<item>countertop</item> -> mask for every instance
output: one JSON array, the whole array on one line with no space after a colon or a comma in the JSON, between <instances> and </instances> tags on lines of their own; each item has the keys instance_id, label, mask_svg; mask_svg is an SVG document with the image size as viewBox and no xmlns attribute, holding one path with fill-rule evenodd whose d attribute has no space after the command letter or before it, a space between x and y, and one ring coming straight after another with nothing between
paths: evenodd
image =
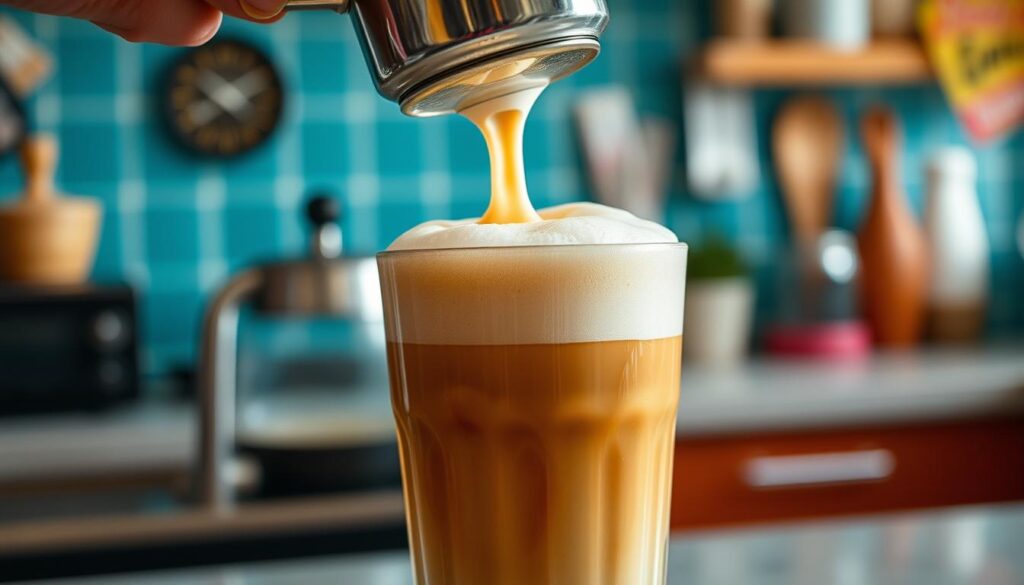
<instances>
[{"instance_id":1,"label":"countertop","mask_svg":"<svg viewBox=\"0 0 1024 585\"><path fill-rule=\"evenodd\" d=\"M864 362L832 363L757 359L733 368L709 368L684 365L678 424L679 435L688 436L942 420L1024 413L1024 348L1018 345L955 350L931 350L900 354L879 354ZM6 420L0 426L0 483L58 476L90 475L145 470L190 469L196 436L194 410L190 404L152 400L109 412ZM385 388L368 389L359 400L363 427L369 418L387 427L392 424Z\"/></svg>"},{"instance_id":2,"label":"countertop","mask_svg":"<svg viewBox=\"0 0 1024 585\"><path fill-rule=\"evenodd\" d=\"M962 508L825 523L805 523L752 531L720 531L691 534L673 539L670 548L669 585L1021 585L1024 581L1024 506ZM349 556L319 558L282 562L270 562L47 582L65 585L280 585L320 585L324 583L357 583L361 585L412 585L408 556L404 551Z\"/></svg>"},{"instance_id":3,"label":"countertop","mask_svg":"<svg viewBox=\"0 0 1024 585\"><path fill-rule=\"evenodd\" d=\"M996 346L971 349L930 349L922 352L880 353L865 361L837 362L792 361L759 359L737 368L716 369L700 367L688 368L684 363L677 431L682 435L775 430L956 419L1003 414L1024 413L1024 346Z\"/></svg>"}]
</instances>

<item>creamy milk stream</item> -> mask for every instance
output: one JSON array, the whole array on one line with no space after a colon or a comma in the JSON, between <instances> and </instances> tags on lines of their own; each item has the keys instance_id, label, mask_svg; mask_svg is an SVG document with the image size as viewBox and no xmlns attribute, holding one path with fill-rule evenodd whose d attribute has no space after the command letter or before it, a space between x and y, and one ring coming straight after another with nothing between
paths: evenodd
<instances>
[{"instance_id":1,"label":"creamy milk stream","mask_svg":"<svg viewBox=\"0 0 1024 585\"><path fill-rule=\"evenodd\" d=\"M482 218L452 221L444 220L427 222L408 231L392 243L388 250L547 245L634 243L666 243L679 241L671 231L653 222L640 219L625 211L591 203L576 203L535 211L527 191L522 151L523 133L527 116L543 87L507 95L466 109L460 113L475 123L485 137L491 161L491 189L490 204Z\"/></svg>"}]
</instances>

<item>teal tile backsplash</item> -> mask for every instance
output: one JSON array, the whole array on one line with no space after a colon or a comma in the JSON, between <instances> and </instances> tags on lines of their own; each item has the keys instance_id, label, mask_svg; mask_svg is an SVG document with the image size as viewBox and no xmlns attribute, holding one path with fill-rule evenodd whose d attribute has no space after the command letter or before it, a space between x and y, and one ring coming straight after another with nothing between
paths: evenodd
<instances>
[{"instance_id":1,"label":"teal tile backsplash","mask_svg":"<svg viewBox=\"0 0 1024 585\"><path fill-rule=\"evenodd\" d=\"M270 27L228 21L221 34L245 39L266 49L282 72L287 91L284 123L270 144L238 160L218 162L195 159L170 141L158 120L155 97L167 67L184 49L127 44L86 23L8 11L56 55L56 75L29 103L37 127L57 133L63 150L58 180L65 191L97 196L105 203L104 228L94 273L97 280L128 280L142 291L146 370L154 375L194 360L200 314L210 294L235 270L262 259L303 254L308 233L300 215L305 196L320 189L341 197L345 213L342 223L350 253L374 254L408 227L430 218L474 216L483 212L489 187L486 147L469 122L455 117L413 120L375 93L347 17L326 13L297 13ZM698 45L707 20L704 4L679 0L610 0L612 19L601 56L583 71L547 90L531 116L525 139L529 186L538 206L586 198L588 191L575 142L571 109L575 93L589 86L621 82L632 89L641 111L681 122L680 58ZM789 238L768 152L768 130L774 112L790 92L760 91L755 99L763 176L759 191L740 201L710 204L688 197L680 153L665 220L684 240L695 242L711 233L725 234L740 245L764 283L771 283L776 257ZM932 147L966 141L937 86L896 89L828 90L846 117L849 142L836 201L835 224L854 230L863 211L869 181L856 130L858 114L871 102L889 102L901 115L907 135L903 172L909 197L920 212L923 189L923 165ZM993 249L994 274L991 330L994 335L1024 331L1024 265L1014 247L1014 224L1024 206L1024 139L1019 135L976 151L981 169L979 191ZM21 189L14 160L0 160L0 195ZM764 315L773 307L772 286L761 286L759 304Z\"/></svg>"}]
</instances>

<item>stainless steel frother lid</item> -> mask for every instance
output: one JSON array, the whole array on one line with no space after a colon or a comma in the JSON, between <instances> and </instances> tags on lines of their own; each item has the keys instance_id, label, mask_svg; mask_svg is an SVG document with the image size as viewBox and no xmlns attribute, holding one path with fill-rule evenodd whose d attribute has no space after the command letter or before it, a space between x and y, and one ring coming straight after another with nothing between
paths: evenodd
<instances>
[{"instance_id":1,"label":"stainless steel frother lid","mask_svg":"<svg viewBox=\"0 0 1024 585\"><path fill-rule=\"evenodd\" d=\"M351 12L356 32L378 91L385 97L400 104L403 112L413 116L429 116L450 113L500 95L545 84L565 77L591 61L600 51L599 37L609 20L605 0L290 0L289 9L328 8L341 12Z\"/></svg>"},{"instance_id":2,"label":"stainless steel frother lid","mask_svg":"<svg viewBox=\"0 0 1024 585\"><path fill-rule=\"evenodd\" d=\"M504 55L497 55L446 71L439 77L428 79L411 89L400 98L400 105L405 114L413 116L430 116L454 112L490 99L518 91L544 86L569 75L593 60L599 54L600 46L595 37L577 37L558 40L516 50Z\"/></svg>"}]
</instances>

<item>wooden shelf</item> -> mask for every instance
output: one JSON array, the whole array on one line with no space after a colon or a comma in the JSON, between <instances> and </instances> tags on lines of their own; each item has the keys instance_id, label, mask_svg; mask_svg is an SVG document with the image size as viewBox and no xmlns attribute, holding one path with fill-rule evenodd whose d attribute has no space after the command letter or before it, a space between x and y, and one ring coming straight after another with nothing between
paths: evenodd
<instances>
[{"instance_id":1,"label":"wooden shelf","mask_svg":"<svg viewBox=\"0 0 1024 585\"><path fill-rule=\"evenodd\" d=\"M723 85L762 86L812 85L817 86L840 85L889 85L918 83L934 79L932 69L920 43L910 39L878 40L858 51L843 52L808 41L739 42L721 39L709 42L699 59L698 70L706 79Z\"/></svg>"}]
</instances>

